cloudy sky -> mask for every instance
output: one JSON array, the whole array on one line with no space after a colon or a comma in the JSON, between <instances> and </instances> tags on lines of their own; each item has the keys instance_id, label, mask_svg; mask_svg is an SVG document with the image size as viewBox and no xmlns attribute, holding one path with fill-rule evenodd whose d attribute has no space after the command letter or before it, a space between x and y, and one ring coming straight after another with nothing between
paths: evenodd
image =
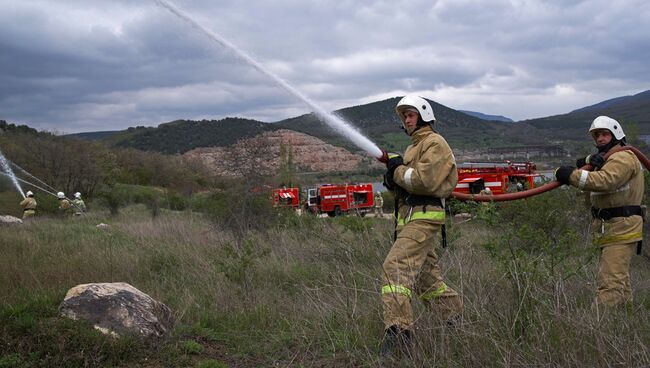
<instances>
[{"instance_id":1,"label":"cloudy sky","mask_svg":"<svg viewBox=\"0 0 650 368\"><path fill-rule=\"evenodd\" d=\"M201 25L246 51L257 61L329 111L415 92L452 108L504 115L516 120L563 113L607 99L650 90L650 3L646 0L543 1L511 0L470 1L462 0L319 1L300 0L167 0L191 16ZM0 119L61 133L121 129L138 125L153 126L176 119L219 119L231 115L271 122L309 112L306 105L214 41L151 0L0 0Z\"/></svg>"}]
</instances>

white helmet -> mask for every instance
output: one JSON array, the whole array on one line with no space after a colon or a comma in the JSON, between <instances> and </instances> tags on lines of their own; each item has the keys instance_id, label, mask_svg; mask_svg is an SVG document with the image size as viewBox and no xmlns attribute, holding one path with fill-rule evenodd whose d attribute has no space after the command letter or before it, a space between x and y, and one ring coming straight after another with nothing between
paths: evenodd
<instances>
[{"instance_id":1,"label":"white helmet","mask_svg":"<svg viewBox=\"0 0 650 368\"><path fill-rule=\"evenodd\" d=\"M81 194L80 192L76 192L75 194L74 192L74 197L77 199L81 199Z\"/></svg>"},{"instance_id":2,"label":"white helmet","mask_svg":"<svg viewBox=\"0 0 650 368\"><path fill-rule=\"evenodd\" d=\"M489 187L485 187L485 191L487 194L491 194L492 191L491 190Z\"/></svg>"},{"instance_id":3,"label":"white helmet","mask_svg":"<svg viewBox=\"0 0 650 368\"><path fill-rule=\"evenodd\" d=\"M65 195L64 192L58 192L57 194L57 198L60 199L65 199Z\"/></svg>"},{"instance_id":4,"label":"white helmet","mask_svg":"<svg viewBox=\"0 0 650 368\"><path fill-rule=\"evenodd\" d=\"M33 196L34 194L32 191L28 191L24 194L28 197Z\"/></svg>"},{"instance_id":5,"label":"white helmet","mask_svg":"<svg viewBox=\"0 0 650 368\"><path fill-rule=\"evenodd\" d=\"M621 125L615 120L609 117L605 116L600 116L593 120L588 133L592 134L592 131L599 129L606 129L610 131L616 140L621 140L625 138L625 134L623 130Z\"/></svg>"},{"instance_id":6,"label":"white helmet","mask_svg":"<svg viewBox=\"0 0 650 368\"><path fill-rule=\"evenodd\" d=\"M400 100L396 106L395 110L400 119L404 124L404 117L403 115L404 111L410 107L415 108L419 113L423 121L428 122L433 122L436 120L432 109L429 103L423 98L413 94L407 95Z\"/></svg>"}]
</instances>

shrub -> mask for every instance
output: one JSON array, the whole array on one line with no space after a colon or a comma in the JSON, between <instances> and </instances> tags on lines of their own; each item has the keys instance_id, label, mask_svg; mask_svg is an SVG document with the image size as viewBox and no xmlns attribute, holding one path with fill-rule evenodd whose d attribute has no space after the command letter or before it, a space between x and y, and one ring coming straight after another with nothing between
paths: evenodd
<instances>
[{"instance_id":1,"label":"shrub","mask_svg":"<svg viewBox=\"0 0 650 368\"><path fill-rule=\"evenodd\" d=\"M190 340L186 341L181 342L181 347L184 352L191 354L198 354L203 352L204 351L204 347L200 344L194 341Z\"/></svg>"}]
</instances>

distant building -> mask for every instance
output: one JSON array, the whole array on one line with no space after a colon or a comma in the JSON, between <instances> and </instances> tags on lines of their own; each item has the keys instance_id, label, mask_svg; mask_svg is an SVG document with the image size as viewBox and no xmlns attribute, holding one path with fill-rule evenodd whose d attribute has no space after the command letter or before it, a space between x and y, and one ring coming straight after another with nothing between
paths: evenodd
<instances>
[{"instance_id":1,"label":"distant building","mask_svg":"<svg viewBox=\"0 0 650 368\"><path fill-rule=\"evenodd\" d=\"M565 157L568 153L561 145L530 145L528 146L512 146L488 148L486 154L489 156L498 157L500 156L512 158L521 158L530 159L536 157Z\"/></svg>"}]
</instances>

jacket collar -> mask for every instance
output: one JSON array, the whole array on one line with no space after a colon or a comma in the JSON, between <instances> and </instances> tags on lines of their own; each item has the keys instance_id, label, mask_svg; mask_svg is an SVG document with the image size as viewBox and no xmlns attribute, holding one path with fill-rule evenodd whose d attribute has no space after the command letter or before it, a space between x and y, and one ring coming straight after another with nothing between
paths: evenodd
<instances>
[{"instance_id":1,"label":"jacket collar","mask_svg":"<svg viewBox=\"0 0 650 368\"><path fill-rule=\"evenodd\" d=\"M412 142L414 144L418 144L427 136L434 132L433 131L431 127L427 125L416 130L411 136Z\"/></svg>"}]
</instances>

